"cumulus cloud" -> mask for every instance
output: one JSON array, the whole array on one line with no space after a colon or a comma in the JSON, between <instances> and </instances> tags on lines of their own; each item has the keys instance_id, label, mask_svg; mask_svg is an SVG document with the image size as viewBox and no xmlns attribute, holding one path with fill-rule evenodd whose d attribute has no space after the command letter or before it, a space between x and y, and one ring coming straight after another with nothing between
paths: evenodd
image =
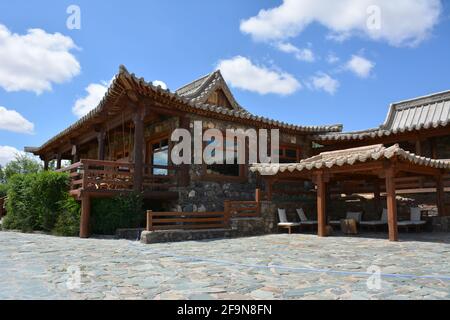
<instances>
[{"instance_id":1,"label":"cumulus cloud","mask_svg":"<svg viewBox=\"0 0 450 320\"><path fill-rule=\"evenodd\" d=\"M81 118L88 113L93 109L96 108L105 95L107 90L110 83L106 82L100 83L93 83L88 85L85 89L87 95L81 98L77 99L71 111L77 116Z\"/></svg>"},{"instance_id":2,"label":"cumulus cloud","mask_svg":"<svg viewBox=\"0 0 450 320\"><path fill-rule=\"evenodd\" d=\"M19 151L19 150L13 147L9 146L0 146L0 164L1 166L5 166L8 163L16 158L16 155L21 154L26 154L22 151Z\"/></svg>"},{"instance_id":3,"label":"cumulus cloud","mask_svg":"<svg viewBox=\"0 0 450 320\"><path fill-rule=\"evenodd\" d=\"M32 134L34 131L34 124L26 119L18 112L13 110L9 110L4 107L0 106L0 130L5 130L18 133L23 133Z\"/></svg>"},{"instance_id":4,"label":"cumulus cloud","mask_svg":"<svg viewBox=\"0 0 450 320\"><path fill-rule=\"evenodd\" d=\"M276 47L281 51L287 53L293 54L297 60L308 62L313 62L315 61L315 57L314 53L311 49L307 48L299 48L290 43L286 42L281 42L276 45Z\"/></svg>"},{"instance_id":5,"label":"cumulus cloud","mask_svg":"<svg viewBox=\"0 0 450 320\"><path fill-rule=\"evenodd\" d=\"M166 83L162 81L158 80L156 80L151 83L155 86L160 86L163 90L167 90L168 87Z\"/></svg>"},{"instance_id":6,"label":"cumulus cloud","mask_svg":"<svg viewBox=\"0 0 450 320\"><path fill-rule=\"evenodd\" d=\"M321 72L318 72L315 76L311 77L311 79L308 85L311 89L322 91L324 91L332 95L334 95L337 91L340 85L339 81L333 78L329 75L325 73Z\"/></svg>"},{"instance_id":7,"label":"cumulus cloud","mask_svg":"<svg viewBox=\"0 0 450 320\"><path fill-rule=\"evenodd\" d=\"M30 91L40 94L44 91L50 91L52 88L52 84L59 84L68 81L80 73L80 64L71 52L76 46L71 38L58 33L50 34L41 29L29 29L26 34L20 35L12 32L5 26L0 24L0 86L8 92L21 91Z\"/></svg>"},{"instance_id":8,"label":"cumulus cloud","mask_svg":"<svg viewBox=\"0 0 450 320\"><path fill-rule=\"evenodd\" d=\"M370 76L371 72L375 66L375 63L361 56L355 55L352 56L352 57L347 63L345 67L348 70L352 72L356 75L361 78L367 78Z\"/></svg>"},{"instance_id":9,"label":"cumulus cloud","mask_svg":"<svg viewBox=\"0 0 450 320\"><path fill-rule=\"evenodd\" d=\"M319 23L329 30L333 38L342 40L355 35L363 36L375 40L385 41L394 46L416 45L423 41L430 33L438 22L443 9L442 8L441 0L355 0L283 0L282 4L277 7L260 11L257 15L241 22L240 28L242 32L251 35L254 40L271 42L285 40L297 36L313 23Z\"/></svg>"},{"instance_id":10,"label":"cumulus cloud","mask_svg":"<svg viewBox=\"0 0 450 320\"><path fill-rule=\"evenodd\" d=\"M236 56L236 57L226 60L219 61L217 68L220 69L224 77L232 86L240 89L258 93L262 95L269 94L289 95L295 92L301 88L300 82L293 76L287 72L271 69L265 66L255 65L247 58L240 56Z\"/></svg>"}]
</instances>

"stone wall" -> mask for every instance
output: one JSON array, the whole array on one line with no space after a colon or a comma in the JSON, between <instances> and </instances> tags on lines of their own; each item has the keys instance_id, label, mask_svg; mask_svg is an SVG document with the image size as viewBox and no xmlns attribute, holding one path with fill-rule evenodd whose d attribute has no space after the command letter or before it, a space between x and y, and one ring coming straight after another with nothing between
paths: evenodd
<instances>
[{"instance_id":1,"label":"stone wall","mask_svg":"<svg viewBox=\"0 0 450 320\"><path fill-rule=\"evenodd\" d=\"M204 169L203 165L192 164L189 169L190 183L187 187L181 187L177 188L179 195L178 201L174 201L167 204L167 209L171 211L183 212L222 211L225 200L250 201L255 200L255 190L257 186L256 175L248 170L248 167L245 168L246 172L246 177L245 181L233 181L233 179L210 177L204 176ZM204 129L218 129L224 132L228 129L239 129L246 130L252 127L239 125L234 123L210 119L192 115L191 120L191 134L193 134L193 121L202 121ZM281 143L299 144L305 152L310 152L308 141L304 137L285 134L281 134Z\"/></svg>"}]
</instances>

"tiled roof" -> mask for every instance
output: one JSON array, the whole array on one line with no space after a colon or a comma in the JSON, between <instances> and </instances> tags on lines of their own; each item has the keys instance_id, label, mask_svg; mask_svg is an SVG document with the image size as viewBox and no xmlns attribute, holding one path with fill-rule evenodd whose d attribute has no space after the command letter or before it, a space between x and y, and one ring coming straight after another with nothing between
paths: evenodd
<instances>
[{"instance_id":1,"label":"tiled roof","mask_svg":"<svg viewBox=\"0 0 450 320\"><path fill-rule=\"evenodd\" d=\"M251 171L260 173L264 175L273 175L281 172L308 171L316 169L328 169L336 166L353 165L357 163L362 163L373 160L391 159L395 157L418 165L435 168L450 170L450 160L436 160L418 156L402 149L397 145L392 146L387 148L382 145L374 145L370 146L321 153L316 156L303 160L298 163L286 164L256 164L251 166Z\"/></svg>"},{"instance_id":2,"label":"tiled roof","mask_svg":"<svg viewBox=\"0 0 450 320\"><path fill-rule=\"evenodd\" d=\"M438 93L397 103L391 105L385 123L378 128L355 132L349 132L325 134L319 135L314 138L318 141L327 141L360 140L374 138L379 138L406 132L410 132L425 129L444 127L450 125L450 91Z\"/></svg>"},{"instance_id":3,"label":"tiled roof","mask_svg":"<svg viewBox=\"0 0 450 320\"><path fill-rule=\"evenodd\" d=\"M306 133L316 134L322 132L334 132L342 130L342 125L306 126L299 126L253 115L242 108L232 109L219 106L196 102L195 99L190 99L175 93L163 89L159 86L154 86L151 82L147 82L142 78L137 78L134 74L130 74L124 66L121 66L119 72L114 78L104 97L96 108L95 108L76 122L52 138L39 148L27 147L24 149L32 152L37 153L56 141L68 134L77 130L84 126L87 121L95 119L110 106L120 111L120 107L114 104L128 90L132 89L141 94L154 93L158 95L163 96L174 102L181 104L190 109L211 112L212 114L229 116L237 120L258 122L262 125L270 125L277 128Z\"/></svg>"},{"instance_id":4,"label":"tiled roof","mask_svg":"<svg viewBox=\"0 0 450 320\"><path fill-rule=\"evenodd\" d=\"M175 91L176 94L193 102L198 103L205 103L212 92L220 88L224 93L234 109L236 110L249 112L238 104L219 70L217 70L180 88Z\"/></svg>"}]
</instances>

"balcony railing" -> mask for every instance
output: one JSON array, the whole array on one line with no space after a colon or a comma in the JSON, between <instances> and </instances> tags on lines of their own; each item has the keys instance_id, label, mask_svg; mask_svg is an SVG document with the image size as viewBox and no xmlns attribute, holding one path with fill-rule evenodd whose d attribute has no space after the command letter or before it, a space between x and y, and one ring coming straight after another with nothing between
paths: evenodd
<instances>
[{"instance_id":1,"label":"balcony railing","mask_svg":"<svg viewBox=\"0 0 450 320\"><path fill-rule=\"evenodd\" d=\"M72 196L80 196L81 191L99 191L103 190L112 191L130 191L134 190L134 163L123 163L110 161L92 160L81 160L81 161L58 171L63 172L67 172L70 176L71 181L70 192ZM144 165L143 176L142 191L166 191L170 188L176 186L175 171L174 167L158 165ZM166 173L159 175L153 173L159 171Z\"/></svg>"}]
</instances>

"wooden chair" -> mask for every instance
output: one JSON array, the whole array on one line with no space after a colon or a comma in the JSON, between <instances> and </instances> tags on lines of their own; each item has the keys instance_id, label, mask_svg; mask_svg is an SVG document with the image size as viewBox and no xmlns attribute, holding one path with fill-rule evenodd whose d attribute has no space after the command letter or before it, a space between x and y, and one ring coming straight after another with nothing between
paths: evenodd
<instances>
[{"instance_id":1,"label":"wooden chair","mask_svg":"<svg viewBox=\"0 0 450 320\"><path fill-rule=\"evenodd\" d=\"M376 231L378 227L383 227L387 225L388 223L388 218L387 209L384 208L380 220L366 221L361 221L359 226L366 227L369 229L373 229L375 231Z\"/></svg>"},{"instance_id":2,"label":"wooden chair","mask_svg":"<svg viewBox=\"0 0 450 320\"><path fill-rule=\"evenodd\" d=\"M427 221L422 221L421 218L421 212L420 208L416 207L414 208L410 208L410 220L406 221L399 221L397 224L399 228L405 228L408 233L409 229L409 228L414 227L418 233L421 231L421 226L425 225Z\"/></svg>"},{"instance_id":3,"label":"wooden chair","mask_svg":"<svg viewBox=\"0 0 450 320\"><path fill-rule=\"evenodd\" d=\"M300 223L301 227L306 226L311 227L309 228L313 229L318 225L318 221L314 220L309 220L305 214L303 209L301 208L297 209L296 210L300 220Z\"/></svg>"}]
</instances>

